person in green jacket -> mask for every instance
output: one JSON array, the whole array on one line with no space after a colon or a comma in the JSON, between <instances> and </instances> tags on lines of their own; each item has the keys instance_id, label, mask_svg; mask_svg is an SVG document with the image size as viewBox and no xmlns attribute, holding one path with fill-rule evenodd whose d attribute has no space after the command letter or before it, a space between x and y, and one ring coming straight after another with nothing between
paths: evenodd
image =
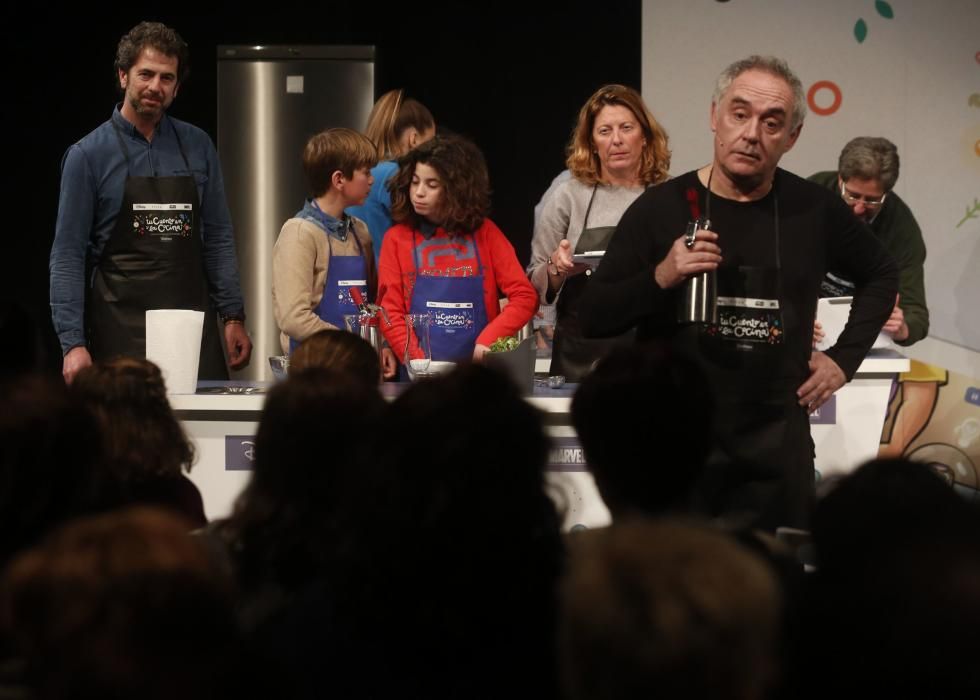
<instances>
[{"instance_id":1,"label":"person in green jacket","mask_svg":"<svg viewBox=\"0 0 980 700\"><path fill-rule=\"evenodd\" d=\"M857 137L848 142L840 154L837 172L830 171L816 173L807 179L838 191L857 217L867 223L885 248L894 258L899 268L899 294L892 314L883 329L898 345L909 346L925 337L929 327L929 317L924 288L924 265L926 250L921 230L908 206L893 190L899 174L899 158L896 146L887 139L879 137ZM827 296L851 296L855 287L851 281L830 271L822 282L822 295Z\"/></svg>"}]
</instances>

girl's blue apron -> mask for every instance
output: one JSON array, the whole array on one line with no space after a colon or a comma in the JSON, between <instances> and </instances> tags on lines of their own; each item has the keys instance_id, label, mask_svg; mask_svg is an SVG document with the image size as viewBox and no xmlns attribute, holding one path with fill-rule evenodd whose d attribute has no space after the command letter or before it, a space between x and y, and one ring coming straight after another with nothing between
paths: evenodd
<instances>
[{"instance_id":1,"label":"girl's blue apron","mask_svg":"<svg viewBox=\"0 0 980 700\"><path fill-rule=\"evenodd\" d=\"M413 241L413 255L415 263L416 277L411 296L409 313L418 314L427 313L430 317L430 341L433 360L461 361L471 358L480 332L486 327L488 321L484 298L484 272L478 248L474 236L463 236L456 240L465 245L467 249L461 257L465 260L471 247L476 264L475 274L470 266L460 266L463 276L449 276L439 269L428 270L422 266L418 244Z\"/></svg>"}]
</instances>

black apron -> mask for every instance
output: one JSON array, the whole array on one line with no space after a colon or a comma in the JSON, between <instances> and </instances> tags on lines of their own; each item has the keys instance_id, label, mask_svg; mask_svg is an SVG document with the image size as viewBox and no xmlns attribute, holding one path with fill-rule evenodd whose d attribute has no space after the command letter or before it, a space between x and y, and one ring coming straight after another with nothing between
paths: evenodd
<instances>
[{"instance_id":1,"label":"black apron","mask_svg":"<svg viewBox=\"0 0 980 700\"><path fill-rule=\"evenodd\" d=\"M832 273L828 271L825 276L820 285L820 295L822 298L831 297L854 297L856 290L856 284L852 281L844 277Z\"/></svg>"},{"instance_id":2,"label":"black apron","mask_svg":"<svg viewBox=\"0 0 980 700\"><path fill-rule=\"evenodd\" d=\"M635 337L635 329L631 329L620 335L607 338L586 338L582 332L578 308L580 299L587 289L587 285L593 271L590 269L581 274L568 278L561 289L556 306L556 324L554 336L550 371L551 375L562 375L570 382L578 382L588 374L599 360L617 346L633 344ZM588 204L582 231L575 248L575 254L582 254L589 251L606 250L617 227L611 226L588 228L588 217L599 186L595 184Z\"/></svg>"},{"instance_id":3,"label":"black apron","mask_svg":"<svg viewBox=\"0 0 980 700\"><path fill-rule=\"evenodd\" d=\"M796 385L772 380L785 362L784 328L781 301L780 236L778 198L773 191L775 267L745 265L718 268L718 324L694 324L681 331L681 337L707 368L717 401L713 447L697 490L697 506L710 516L723 518L731 527L748 526L770 529L783 525L805 527L813 495L813 447L806 410L797 404ZM706 196L706 216L710 217L710 188Z\"/></svg>"},{"instance_id":4,"label":"black apron","mask_svg":"<svg viewBox=\"0 0 980 700\"><path fill-rule=\"evenodd\" d=\"M187 309L205 312L198 378L203 379L227 379L228 375L214 311L209 298L200 227L199 200L194 175L151 177L127 175L120 211L99 262L91 274L91 285L86 306L88 349L94 360L104 360L119 356L145 357L145 311L149 309ZM131 166L128 149L119 127L112 122L129 170ZM189 173L191 169L177 133L173 128L180 152Z\"/></svg>"}]
</instances>

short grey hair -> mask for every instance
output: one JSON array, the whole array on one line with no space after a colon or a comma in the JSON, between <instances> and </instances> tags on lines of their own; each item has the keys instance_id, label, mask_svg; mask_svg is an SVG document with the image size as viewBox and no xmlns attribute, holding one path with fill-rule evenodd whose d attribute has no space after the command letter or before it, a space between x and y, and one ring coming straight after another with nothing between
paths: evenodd
<instances>
[{"instance_id":1,"label":"short grey hair","mask_svg":"<svg viewBox=\"0 0 980 700\"><path fill-rule=\"evenodd\" d=\"M786 61L774 56L753 55L746 58L732 63L720 74L717 80L712 100L715 105L719 104L724 94L729 88L734 80L743 73L752 70L761 70L784 80L790 87L793 93L793 104L791 124L791 130L796 128L803 123L807 113L806 99L802 83L795 73L790 69Z\"/></svg>"},{"instance_id":2,"label":"short grey hair","mask_svg":"<svg viewBox=\"0 0 980 700\"><path fill-rule=\"evenodd\" d=\"M899 158L896 146L890 140L880 137L856 137L846 144L840 155L838 166L838 172L842 180L846 181L854 177L866 180L874 179L879 181L887 193L892 190L899 176Z\"/></svg>"}]
</instances>

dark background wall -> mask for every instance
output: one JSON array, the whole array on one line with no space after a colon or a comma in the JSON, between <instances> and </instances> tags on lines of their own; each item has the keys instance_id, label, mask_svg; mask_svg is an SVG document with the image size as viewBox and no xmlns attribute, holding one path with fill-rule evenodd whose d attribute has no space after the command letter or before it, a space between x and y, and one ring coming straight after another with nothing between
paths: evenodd
<instances>
[{"instance_id":1,"label":"dark background wall","mask_svg":"<svg viewBox=\"0 0 980 700\"><path fill-rule=\"evenodd\" d=\"M629 0L608 5L580 2L545 4L509 2L464 4L407 3L394 15L387 4L321 2L292 6L270 2L267 12L242 11L243 3L217 10L185 3L134 5L127 9L99 6L98 15L31 5L3 11L6 84L3 109L7 256L2 285L4 302L13 299L25 307L42 329L52 370L60 369L60 354L50 326L47 265L56 216L61 158L67 147L107 118L118 97L112 67L118 37L142 19L159 20L176 28L191 46L191 73L170 113L204 128L216 142L216 47L221 44L361 44L376 46L375 94L400 87L429 107L440 124L471 137L486 153L494 193L492 217L514 244L523 263L528 259L533 207L554 176L563 168L564 147L581 103L600 85L614 81L640 88L641 1Z\"/></svg>"}]
</instances>

